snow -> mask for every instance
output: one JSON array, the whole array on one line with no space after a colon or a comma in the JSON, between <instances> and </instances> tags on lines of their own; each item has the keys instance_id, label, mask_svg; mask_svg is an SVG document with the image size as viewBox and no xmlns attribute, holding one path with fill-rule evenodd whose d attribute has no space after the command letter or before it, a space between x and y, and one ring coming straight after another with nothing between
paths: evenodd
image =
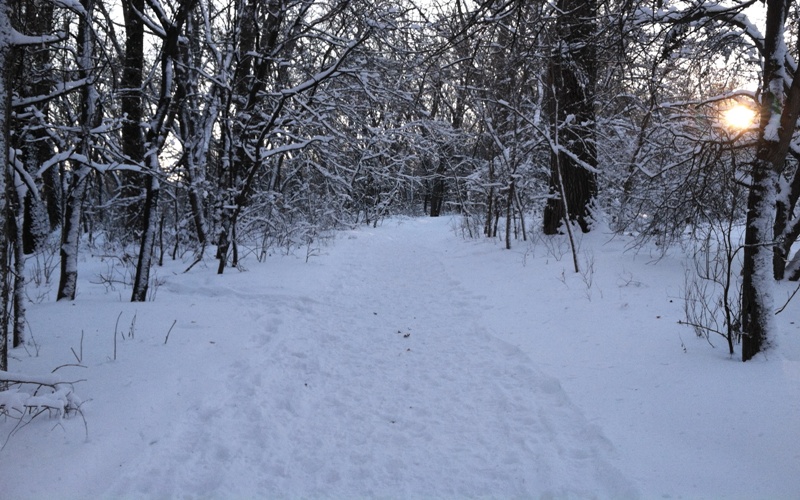
<instances>
[{"instance_id":1,"label":"snow","mask_svg":"<svg viewBox=\"0 0 800 500\"><path fill-rule=\"evenodd\" d=\"M212 259L183 275L183 261L157 269L156 302L128 303L129 290L97 278L119 261L83 256L77 301L55 303L46 297L28 308L35 349L12 351L14 373L49 374L54 367L79 361L85 368L65 366L56 372L60 380L86 380L73 384L89 434L80 416L57 420L43 415L13 434L0 454L3 498L613 498L799 498L800 484L800 307L795 302L776 318L781 334L777 347L747 363L728 358L722 337L714 348L680 324L684 257L678 252L664 256L625 251L632 241L600 229L581 238L579 254L582 273L573 273L567 240L540 236L507 252L499 240L462 240L458 235L459 219L390 219L378 227L345 231L306 260L305 247L295 256L272 255L263 263L245 260L246 271L217 275ZM0 440L16 428L16 419L0 420ZM779 303L794 287L778 283L774 290Z\"/></svg>"},{"instance_id":2,"label":"snow","mask_svg":"<svg viewBox=\"0 0 800 500\"><path fill-rule=\"evenodd\" d=\"M768 122L764 129L763 134L764 140L770 142L780 142L781 118L781 113L772 112Z\"/></svg>"}]
</instances>

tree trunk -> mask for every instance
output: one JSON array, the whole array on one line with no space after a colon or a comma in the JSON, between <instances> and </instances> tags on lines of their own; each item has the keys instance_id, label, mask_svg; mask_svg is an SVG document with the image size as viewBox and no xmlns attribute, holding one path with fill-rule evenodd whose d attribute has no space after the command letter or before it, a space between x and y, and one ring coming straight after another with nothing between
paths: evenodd
<instances>
[{"instance_id":1,"label":"tree trunk","mask_svg":"<svg viewBox=\"0 0 800 500\"><path fill-rule=\"evenodd\" d=\"M192 218L196 232L197 241L203 249L208 241L205 218L203 199L196 185L192 185L193 181L191 176L187 175L188 180L190 185L187 188L189 203L192 214Z\"/></svg>"},{"instance_id":2,"label":"tree trunk","mask_svg":"<svg viewBox=\"0 0 800 500\"><path fill-rule=\"evenodd\" d=\"M61 224L63 214L62 211L62 200L61 177L57 166L53 166L42 174L42 179L43 183L42 196L46 203L50 231L56 230Z\"/></svg>"},{"instance_id":3,"label":"tree trunk","mask_svg":"<svg viewBox=\"0 0 800 500\"><path fill-rule=\"evenodd\" d=\"M776 244L774 248L773 265L774 278L779 281L785 278L787 267L787 261L792 246L800 236L800 220L792 217L800 195L800 168L794 172L791 182L787 185L781 184L781 190L778 195L776 206L776 214L773 233ZM800 163L800 153L788 152Z\"/></svg>"},{"instance_id":4,"label":"tree trunk","mask_svg":"<svg viewBox=\"0 0 800 500\"><path fill-rule=\"evenodd\" d=\"M283 7L273 0L269 1L264 7L269 15L260 12L258 0L237 0L237 6L240 35L237 50L237 65L233 76L232 97L235 106L226 154L230 156L229 170L223 179L228 184L222 186L223 191L227 191L230 198L223 203L229 206L222 208L219 217L222 222L217 244L218 274L222 274L227 264L227 255L233 243L235 249L235 228L241 207L248 199L250 187L250 180L260 166L254 161L249 151L261 148L260 140L255 140L253 135L264 137L256 131L248 128L249 117L255 109L260 100L259 94L266 84L266 78L273 68L274 60L268 57L254 57L258 54L268 53L276 48L279 29L286 13ZM283 100L278 106L283 107Z\"/></svg>"},{"instance_id":5,"label":"tree trunk","mask_svg":"<svg viewBox=\"0 0 800 500\"><path fill-rule=\"evenodd\" d=\"M15 52L15 80L12 84L15 90L29 97L48 95L53 84L52 65L52 51L41 46L19 47ZM14 134L17 139L17 148L22 150L22 162L26 171L34 177L42 164L54 155L47 131L43 127L18 127ZM42 205L43 200L30 190L24 200L21 227L24 253L33 253L45 242L51 227L44 220L45 211ZM48 34L53 32L53 4L49 2L42 2L27 0L23 2L24 18L20 21L30 34ZM36 105L39 120L46 123L50 117L48 101Z\"/></svg>"},{"instance_id":6,"label":"tree trunk","mask_svg":"<svg viewBox=\"0 0 800 500\"><path fill-rule=\"evenodd\" d=\"M61 251L61 275L56 300L66 299L75 300L78 272L77 265L79 242L81 229L82 205L90 168L86 163L81 165L76 162L69 190L66 197L64 220L62 226ZM79 151L85 161L92 157L91 130L98 125L100 117L97 105L97 93L92 85L85 85L81 91L81 131ZM91 22L94 0L81 0L85 13L81 16L78 37L80 73L83 78L88 78L93 71L94 39Z\"/></svg>"},{"instance_id":7,"label":"tree trunk","mask_svg":"<svg viewBox=\"0 0 800 500\"><path fill-rule=\"evenodd\" d=\"M145 216L143 223L143 230L135 276L134 281L131 302L146 302L149 285L149 277L156 234L158 227L158 201L160 189L160 185L155 173L150 176L150 181L147 187L144 210ZM149 163L156 162L155 166L150 167L154 173L158 169L157 160L150 159Z\"/></svg>"},{"instance_id":8,"label":"tree trunk","mask_svg":"<svg viewBox=\"0 0 800 500\"><path fill-rule=\"evenodd\" d=\"M8 359L7 355L8 341L9 314L8 301L9 297L8 280L9 274L7 252L7 232L5 212L7 207L6 190L9 162L8 154L9 148L8 142L11 90L8 84L8 59L10 55L12 31L10 22L8 4L4 1L0 0L0 157L2 161L2 172L0 172L0 223L0 300L0 351L0 370L8 371Z\"/></svg>"},{"instance_id":9,"label":"tree trunk","mask_svg":"<svg viewBox=\"0 0 800 500\"><path fill-rule=\"evenodd\" d=\"M742 301L742 360L747 361L761 350L767 340L769 332L773 331L772 258L772 251L768 245L771 240L771 226L774 207L774 184L776 177L769 163L762 161L756 161L753 166L752 185L748 198L748 210L743 264Z\"/></svg>"},{"instance_id":10,"label":"tree trunk","mask_svg":"<svg viewBox=\"0 0 800 500\"><path fill-rule=\"evenodd\" d=\"M122 9L125 25L125 52L120 84L120 109L124 117L121 130L121 143L123 154L131 164L143 164L145 152L142 124L144 115L142 94L144 59L144 25L137 11L144 14L144 0L123 0ZM141 222L146 215L142 214L142 205L138 202L146 188L148 181L147 177L133 171L121 171L120 176L121 180L120 193L123 204L122 211L122 227L130 234L141 229Z\"/></svg>"},{"instance_id":11,"label":"tree trunk","mask_svg":"<svg viewBox=\"0 0 800 500\"><path fill-rule=\"evenodd\" d=\"M78 259L78 248L80 236L81 225L82 205L89 171L89 167L83 166L73 173L69 189L66 196L65 213L62 228L60 254L60 280L57 293L57 300L75 300L78 271L77 267Z\"/></svg>"},{"instance_id":12,"label":"tree trunk","mask_svg":"<svg viewBox=\"0 0 800 500\"><path fill-rule=\"evenodd\" d=\"M184 147L183 161L187 184L186 189L198 243L202 250L208 242L203 195L202 194L209 154L209 146L212 139L214 126L219 114L219 87L213 87L204 99L199 89L197 71L192 71L201 61L196 61L194 44L203 36L197 26L198 22L190 16L186 24L186 35L190 42L181 46L179 51L180 63L176 67L177 86L184 88L178 92L187 97L185 105L180 108L180 124L179 131ZM205 107L201 106L205 101Z\"/></svg>"},{"instance_id":13,"label":"tree trunk","mask_svg":"<svg viewBox=\"0 0 800 500\"><path fill-rule=\"evenodd\" d=\"M132 293L132 302L146 301L156 233L158 226L158 204L160 188L158 177L161 173L161 169L159 155L165 144L167 136L171 130L177 110L175 106L183 100L186 85L174 85L175 68L179 55L179 45L184 25L197 0L180 0L174 20L160 19L164 33L160 65L160 87L157 105L145 138L145 173L148 177L146 189L140 248Z\"/></svg>"},{"instance_id":14,"label":"tree trunk","mask_svg":"<svg viewBox=\"0 0 800 500\"><path fill-rule=\"evenodd\" d=\"M514 208L513 203L515 195L515 183L513 179L512 179L509 184L507 196L506 207L506 218L505 241L506 249L511 249L511 224Z\"/></svg>"},{"instance_id":15,"label":"tree trunk","mask_svg":"<svg viewBox=\"0 0 800 500\"><path fill-rule=\"evenodd\" d=\"M438 217L441 213L443 203L445 187L445 181L444 177L445 169L445 159L440 159L439 165L434 176L430 199L431 203L430 208L430 217Z\"/></svg>"},{"instance_id":16,"label":"tree trunk","mask_svg":"<svg viewBox=\"0 0 800 500\"><path fill-rule=\"evenodd\" d=\"M13 332L13 340L12 344L15 349L24 343L25 337L26 312L25 281L25 258L23 246L23 233L22 228L24 216L24 199L19 199L19 192L14 189L10 193L7 201L8 207L8 232L12 242L14 262L13 276L13 307L14 311Z\"/></svg>"},{"instance_id":17,"label":"tree trunk","mask_svg":"<svg viewBox=\"0 0 800 500\"><path fill-rule=\"evenodd\" d=\"M46 216L45 210L40 199L29 191L23 200L22 233L23 254L29 254L33 253L40 248L46 239L49 232L49 224L44 220Z\"/></svg>"},{"instance_id":18,"label":"tree trunk","mask_svg":"<svg viewBox=\"0 0 800 500\"><path fill-rule=\"evenodd\" d=\"M597 164L595 140L595 112L596 52L594 43L596 8L595 0L558 0L559 15L557 25L560 38L550 56L547 81L548 105L551 124L550 196L544 210L543 229L546 234L556 234L565 217L564 204L568 207L567 219L577 221L583 231L588 232L590 228L591 204L597 193L597 184L595 170ZM559 176L567 198L565 203L561 200Z\"/></svg>"},{"instance_id":19,"label":"tree trunk","mask_svg":"<svg viewBox=\"0 0 800 500\"><path fill-rule=\"evenodd\" d=\"M488 181L489 187L487 195L487 202L486 215L484 223L484 235L487 237L492 237L492 219L495 208L494 181L494 164L493 160L489 160L488 165Z\"/></svg>"}]
</instances>

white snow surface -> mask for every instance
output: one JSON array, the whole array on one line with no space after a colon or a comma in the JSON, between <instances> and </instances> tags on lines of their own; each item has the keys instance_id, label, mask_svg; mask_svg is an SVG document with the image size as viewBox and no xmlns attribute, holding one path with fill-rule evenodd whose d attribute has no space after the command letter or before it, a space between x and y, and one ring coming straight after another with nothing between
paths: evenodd
<instances>
[{"instance_id":1,"label":"white snow surface","mask_svg":"<svg viewBox=\"0 0 800 500\"><path fill-rule=\"evenodd\" d=\"M0 454L0 497L11 499L200 498L636 498L800 499L800 298L776 319L781 331L773 349L746 364L729 357L722 337L709 343L681 324L684 257L678 251L659 259L657 253L624 251L632 241L601 230L582 236L579 257L584 273L574 274L566 239L541 237L507 251L497 240L464 240L454 232L458 219L390 219L378 227L345 231L306 262L305 254L245 260L246 270L229 269L220 277L212 260L183 275L184 261L159 268L155 302L128 304L129 290L90 283L109 271L112 260L83 255L77 301L56 303L44 292L27 310L37 347L12 351L12 371L45 375L57 366L76 362L72 347L85 367L60 367L59 378L86 380L75 384L89 433L79 415L63 419L42 415L12 434ZM17 420L0 418L0 441L14 431ZM776 286L776 303L793 292L790 284ZM115 328L118 332L117 357L113 360Z\"/></svg>"}]
</instances>

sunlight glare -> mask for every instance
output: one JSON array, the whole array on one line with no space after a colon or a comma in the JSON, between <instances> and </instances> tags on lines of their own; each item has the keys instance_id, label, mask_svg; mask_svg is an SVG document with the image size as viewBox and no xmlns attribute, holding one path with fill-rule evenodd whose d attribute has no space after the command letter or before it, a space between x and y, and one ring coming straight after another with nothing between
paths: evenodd
<instances>
[{"instance_id":1,"label":"sunlight glare","mask_svg":"<svg viewBox=\"0 0 800 500\"><path fill-rule=\"evenodd\" d=\"M753 125L756 115L755 111L746 106L737 104L724 112L723 117L725 124L730 128L742 130L749 128Z\"/></svg>"}]
</instances>

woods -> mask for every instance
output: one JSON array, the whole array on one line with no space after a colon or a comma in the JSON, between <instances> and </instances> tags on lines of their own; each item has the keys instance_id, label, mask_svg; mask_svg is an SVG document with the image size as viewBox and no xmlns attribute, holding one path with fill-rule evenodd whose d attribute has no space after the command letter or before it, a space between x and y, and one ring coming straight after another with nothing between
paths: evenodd
<instances>
[{"instance_id":1,"label":"woods","mask_svg":"<svg viewBox=\"0 0 800 500\"><path fill-rule=\"evenodd\" d=\"M552 3L503 0L417 3L405 0L80 0L0 0L0 149L4 155L0 264L3 307L0 371L8 369L6 348L25 342L25 261L56 246L60 266L57 300L77 300L78 257L88 245L103 245L129 266L131 301L152 300L153 268L165 259L185 258L187 270L213 253L218 273L240 265L245 256L262 260L276 249L304 248L329 231L363 223L375 224L391 214L461 214L470 235L502 238L507 249L533 231L552 236L570 230L588 232L603 221L617 231L668 245L680 241L730 248L724 291L697 301L724 301L726 336L741 342L745 362L768 345L776 306L771 291L775 279L800 279L800 258L791 250L800 233L796 209L800 193L798 121L800 110L800 6L788 0L709 2L560 0ZM759 111L756 123L735 130L722 117L734 104ZM730 240L731 230L708 244L712 229L744 225L744 241ZM694 326L700 335L712 328L705 319Z\"/></svg>"}]
</instances>

